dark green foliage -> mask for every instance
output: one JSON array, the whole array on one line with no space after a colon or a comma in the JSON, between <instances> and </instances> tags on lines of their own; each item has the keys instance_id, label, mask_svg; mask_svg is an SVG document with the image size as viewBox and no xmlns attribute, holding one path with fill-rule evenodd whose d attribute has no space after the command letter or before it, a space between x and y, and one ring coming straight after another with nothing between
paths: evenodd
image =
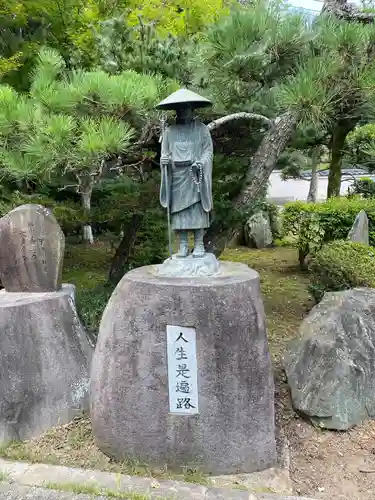
<instances>
[{"instance_id":1,"label":"dark green foliage","mask_svg":"<svg viewBox=\"0 0 375 500\"><path fill-rule=\"evenodd\" d=\"M91 222L96 234L101 234L109 231L118 234L121 230L128 222L132 214L160 208L159 207L159 170L148 174L146 179L141 183L135 178L124 175L114 179L105 179L99 184L95 186L92 197L92 211Z\"/></svg>"},{"instance_id":2,"label":"dark green foliage","mask_svg":"<svg viewBox=\"0 0 375 500\"><path fill-rule=\"evenodd\" d=\"M187 64L190 52L195 50L194 39L189 42L186 38L170 35L166 38L159 36L153 23L145 24L141 23L135 26L128 25L124 16L101 22L96 34L99 57L99 64L102 68L111 73L117 73L129 69L142 73L158 74L165 78L176 79L185 85L190 83L192 76Z\"/></svg>"},{"instance_id":3,"label":"dark green foliage","mask_svg":"<svg viewBox=\"0 0 375 500\"><path fill-rule=\"evenodd\" d=\"M361 178L354 183L351 189L354 195L360 195L364 198L375 198L375 182L370 178Z\"/></svg>"},{"instance_id":4,"label":"dark green foliage","mask_svg":"<svg viewBox=\"0 0 375 500\"><path fill-rule=\"evenodd\" d=\"M73 283L76 287L77 306L80 317L94 340L97 335L102 314L112 292L114 288L106 284L106 279L112 253L109 246L105 243L99 242L93 245L77 244L77 242L71 243L71 236L67 239L64 262L63 278L64 282Z\"/></svg>"},{"instance_id":5,"label":"dark green foliage","mask_svg":"<svg viewBox=\"0 0 375 500\"><path fill-rule=\"evenodd\" d=\"M282 170L281 175L281 179L286 180L291 178L294 179L300 179L304 170L311 169L311 162L306 154L300 151L292 149L288 149L281 155L279 159L276 167Z\"/></svg>"},{"instance_id":6,"label":"dark green foliage","mask_svg":"<svg viewBox=\"0 0 375 500\"><path fill-rule=\"evenodd\" d=\"M103 314L104 310L113 291L113 286L109 285L99 285L93 289L87 288L78 290L76 299L77 301L77 309L81 319L94 342L96 341L99 330L101 318Z\"/></svg>"},{"instance_id":7,"label":"dark green foliage","mask_svg":"<svg viewBox=\"0 0 375 500\"><path fill-rule=\"evenodd\" d=\"M265 202L264 205L265 205L264 209L267 213L269 217L270 221L271 229L274 241L275 240L281 237L281 230L279 221L280 215L278 206L272 203L269 203Z\"/></svg>"},{"instance_id":8,"label":"dark green foliage","mask_svg":"<svg viewBox=\"0 0 375 500\"><path fill-rule=\"evenodd\" d=\"M213 168L213 187L214 209L214 214L215 220L225 221L225 224L231 225L240 215L233 210L232 201L240 191L245 174L248 167L246 159L233 156L225 156L221 154L215 156Z\"/></svg>"},{"instance_id":9,"label":"dark green foliage","mask_svg":"<svg viewBox=\"0 0 375 500\"><path fill-rule=\"evenodd\" d=\"M213 216L215 220L215 224L219 224L224 228L238 225L238 222L244 223L254 212L260 209L265 209L264 200L268 186L267 183L257 199L252 200L252 203L244 210L236 210L233 205L233 201L240 192L248 166L248 161L246 158L233 155L229 156L220 155L216 155L213 168L213 187L214 209Z\"/></svg>"},{"instance_id":10,"label":"dark green foliage","mask_svg":"<svg viewBox=\"0 0 375 500\"><path fill-rule=\"evenodd\" d=\"M273 116L276 111L273 90L278 83L295 72L299 63L304 57L308 57L308 44L311 34L300 16L290 15L286 16L275 2L255 2L243 9L233 9L232 14L220 20L205 33L205 42L196 53L195 63L197 68L196 79L199 85L211 87L216 102L228 111L254 111Z\"/></svg>"},{"instance_id":11,"label":"dark green foliage","mask_svg":"<svg viewBox=\"0 0 375 500\"><path fill-rule=\"evenodd\" d=\"M356 287L375 287L375 249L365 245L349 241L339 240L325 245L316 253L309 264L310 276L310 284L309 289L315 300L319 302L322 298L325 292L345 290Z\"/></svg>"},{"instance_id":12,"label":"dark green foliage","mask_svg":"<svg viewBox=\"0 0 375 500\"><path fill-rule=\"evenodd\" d=\"M166 215L161 209L146 212L141 226L137 234L137 238L127 266L128 270L146 265L158 264L167 258L168 238Z\"/></svg>"},{"instance_id":13,"label":"dark green foliage","mask_svg":"<svg viewBox=\"0 0 375 500\"><path fill-rule=\"evenodd\" d=\"M358 127L349 134L346 141L346 152L347 160L363 168L367 168L371 171L375 169L374 156L373 154L375 145L375 123L368 123Z\"/></svg>"},{"instance_id":14,"label":"dark green foliage","mask_svg":"<svg viewBox=\"0 0 375 500\"><path fill-rule=\"evenodd\" d=\"M5 193L5 197L2 193L0 204L0 216L4 215L11 210L19 205L31 203L36 204L40 204L52 210L56 218L63 230L66 236L77 235L81 230L82 226L86 220L83 211L80 206L79 202L75 202L70 200L57 201L51 197L42 193L28 194L19 191L15 191L12 193Z\"/></svg>"},{"instance_id":15,"label":"dark green foliage","mask_svg":"<svg viewBox=\"0 0 375 500\"><path fill-rule=\"evenodd\" d=\"M140 216L141 222L133 245L128 249L129 253L123 263L123 274L130 269L145 265L149 265L161 262L166 257L167 239L166 214L159 204L159 171L149 173L144 182L139 182L126 176L122 176L116 180L109 180L101 183L93 193L93 207L91 223L96 234L103 239L103 235L112 234L116 236L115 240L116 246L121 240L119 235L123 231L126 237L130 232L129 225L135 213Z\"/></svg>"}]
</instances>

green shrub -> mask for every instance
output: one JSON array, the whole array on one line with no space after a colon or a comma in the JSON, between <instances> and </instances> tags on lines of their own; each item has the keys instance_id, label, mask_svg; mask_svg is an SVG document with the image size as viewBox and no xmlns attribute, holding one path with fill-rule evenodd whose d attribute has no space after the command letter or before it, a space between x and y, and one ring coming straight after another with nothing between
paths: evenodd
<instances>
[{"instance_id":1,"label":"green shrub","mask_svg":"<svg viewBox=\"0 0 375 500\"><path fill-rule=\"evenodd\" d=\"M332 198L322 203L291 202L285 206L282 217L282 231L284 236L293 236L300 255L300 263L303 264L306 256L310 253L320 248L323 243L335 240L346 239L357 214L362 210L366 211L369 221L369 230L370 244L375 247L375 199L364 199L357 197L348 198L344 197Z\"/></svg>"},{"instance_id":2,"label":"green shrub","mask_svg":"<svg viewBox=\"0 0 375 500\"><path fill-rule=\"evenodd\" d=\"M361 178L354 183L352 187L353 194L357 195L361 195L364 198L375 198L375 182L370 178Z\"/></svg>"},{"instance_id":3,"label":"green shrub","mask_svg":"<svg viewBox=\"0 0 375 500\"><path fill-rule=\"evenodd\" d=\"M369 155L369 149L374 144L375 138L375 123L367 123L367 124L357 127L348 134L346 141L346 158L350 163L373 170L374 166L374 159L372 155Z\"/></svg>"},{"instance_id":4,"label":"green shrub","mask_svg":"<svg viewBox=\"0 0 375 500\"><path fill-rule=\"evenodd\" d=\"M334 291L338 291L358 287L375 287L375 249L363 244L340 240L329 243L325 245L314 255L309 264L310 276L310 284L309 289L315 300L319 303L325 292Z\"/></svg>"},{"instance_id":5,"label":"green shrub","mask_svg":"<svg viewBox=\"0 0 375 500\"><path fill-rule=\"evenodd\" d=\"M124 272L141 266L157 264L163 262L168 256L168 242L167 217L165 213L160 209L156 209L145 213L143 222L137 234L137 238L135 244Z\"/></svg>"},{"instance_id":6,"label":"green shrub","mask_svg":"<svg viewBox=\"0 0 375 500\"><path fill-rule=\"evenodd\" d=\"M93 342L96 343L98 333L101 319L105 308L110 298L113 291L113 287L105 284L106 285L99 285L95 288L77 289L76 297L77 305L77 309L82 320Z\"/></svg>"},{"instance_id":7,"label":"green shrub","mask_svg":"<svg viewBox=\"0 0 375 500\"><path fill-rule=\"evenodd\" d=\"M264 205L264 211L268 214L270 222L271 229L273 237L274 240L280 238L281 235L280 230L280 215L279 208L276 204L265 202Z\"/></svg>"},{"instance_id":8,"label":"green shrub","mask_svg":"<svg viewBox=\"0 0 375 500\"><path fill-rule=\"evenodd\" d=\"M72 245L67 240L65 251L63 275L63 281L76 285L76 293L77 309L82 320L93 341L96 341L102 314L113 290L112 286L107 284L107 279L109 266L112 254L109 246L104 242L97 242L93 245L78 244Z\"/></svg>"}]
</instances>

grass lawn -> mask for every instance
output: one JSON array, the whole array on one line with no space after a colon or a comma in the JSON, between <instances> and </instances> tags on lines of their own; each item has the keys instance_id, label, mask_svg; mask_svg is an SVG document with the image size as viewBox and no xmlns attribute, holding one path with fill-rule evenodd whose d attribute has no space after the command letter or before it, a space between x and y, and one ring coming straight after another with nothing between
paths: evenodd
<instances>
[{"instance_id":1,"label":"grass lawn","mask_svg":"<svg viewBox=\"0 0 375 500\"><path fill-rule=\"evenodd\" d=\"M260 273L262 290L267 320L270 346L277 373L285 342L294 336L303 317L312 304L307 291L307 275L299 272L296 249L281 247L276 249L254 250L243 248L227 250L222 259L245 263ZM89 419L82 417L71 423L53 430L40 438L20 443L12 443L0 449L0 455L11 459L50 463L120 472L135 475L147 475L151 474L146 464L131 462L115 463L98 450L93 441ZM105 245L97 244L91 247L78 246L67 248L63 281L74 283L77 287L77 295L82 317L91 329L95 329L100 319L101 314L111 291L105 285L111 253ZM205 482L204 478L193 471L188 471L182 478L195 482ZM152 475L159 477L169 477L168 471L153 471Z\"/></svg>"},{"instance_id":2,"label":"grass lawn","mask_svg":"<svg viewBox=\"0 0 375 500\"><path fill-rule=\"evenodd\" d=\"M67 246L64 259L63 282L67 283L71 283L76 286L77 298L77 306L83 321L91 334L96 337L102 313L107 302L113 290L107 283L108 272L112 255L112 251L108 245L102 242L98 242L93 245L71 245Z\"/></svg>"},{"instance_id":3,"label":"grass lawn","mask_svg":"<svg viewBox=\"0 0 375 500\"><path fill-rule=\"evenodd\" d=\"M274 361L278 364L286 341L294 336L303 318L313 304L307 289L308 275L301 272L297 263L297 252L295 248L277 247L273 249L256 250L241 248L227 250L221 259L244 263L259 272L261 280L261 286L267 321L269 344Z\"/></svg>"}]
</instances>

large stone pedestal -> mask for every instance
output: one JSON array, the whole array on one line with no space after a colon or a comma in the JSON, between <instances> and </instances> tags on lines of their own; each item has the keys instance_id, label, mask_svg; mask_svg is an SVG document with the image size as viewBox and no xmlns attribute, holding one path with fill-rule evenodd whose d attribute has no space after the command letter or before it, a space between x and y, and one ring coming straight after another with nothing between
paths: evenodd
<instances>
[{"instance_id":1,"label":"large stone pedestal","mask_svg":"<svg viewBox=\"0 0 375 500\"><path fill-rule=\"evenodd\" d=\"M83 410L88 408L89 371L92 352L92 348L87 339L86 334L78 318L74 302L74 285L65 285L60 292L24 293L0 292L0 443L31 438L41 434L55 426L67 423Z\"/></svg>"},{"instance_id":2,"label":"large stone pedestal","mask_svg":"<svg viewBox=\"0 0 375 500\"><path fill-rule=\"evenodd\" d=\"M91 415L94 435L98 445L103 452L118 459L129 457L151 464L179 470L184 466L194 466L207 473L228 473L251 472L273 466L276 461L274 422L274 388L270 356L267 341L263 306L260 296L258 273L241 264L221 263L220 273L213 277L171 278L158 276L158 265L136 269L125 275L112 295L103 316L91 371ZM167 325L195 328L197 368L198 413L188 415L171 413L169 405L167 351L171 352L169 342L167 350ZM193 380L184 378L182 370L176 383ZM187 363L182 355L181 367Z\"/></svg>"}]
</instances>

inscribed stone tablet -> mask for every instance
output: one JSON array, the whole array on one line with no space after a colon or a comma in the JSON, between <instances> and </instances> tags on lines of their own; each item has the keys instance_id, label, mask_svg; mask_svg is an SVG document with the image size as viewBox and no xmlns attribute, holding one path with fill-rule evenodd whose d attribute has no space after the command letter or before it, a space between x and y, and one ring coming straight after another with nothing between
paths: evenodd
<instances>
[{"instance_id":1,"label":"inscribed stone tablet","mask_svg":"<svg viewBox=\"0 0 375 500\"><path fill-rule=\"evenodd\" d=\"M197 372L196 337L196 332L194 328L167 325L167 345L168 367L169 399L169 407L171 413L182 415L189 415L198 413L198 395Z\"/></svg>"},{"instance_id":2,"label":"inscribed stone tablet","mask_svg":"<svg viewBox=\"0 0 375 500\"><path fill-rule=\"evenodd\" d=\"M18 207L10 212L0 220L0 280L6 291L11 292L49 292L61 290L61 279L65 241L64 235L57 221L50 211L41 205L27 204Z\"/></svg>"}]
</instances>

